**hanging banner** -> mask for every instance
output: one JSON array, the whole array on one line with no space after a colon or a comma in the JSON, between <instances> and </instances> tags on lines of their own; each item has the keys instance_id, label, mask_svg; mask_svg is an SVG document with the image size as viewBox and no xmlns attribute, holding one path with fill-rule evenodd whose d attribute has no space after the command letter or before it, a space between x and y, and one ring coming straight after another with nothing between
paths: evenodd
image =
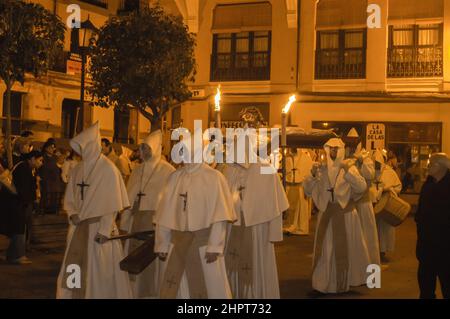
<instances>
[{"instance_id":1,"label":"hanging banner","mask_svg":"<svg viewBox=\"0 0 450 319\"><path fill-rule=\"evenodd\" d=\"M367 123L366 134L366 150L384 149L385 147L385 125L382 123L369 123L368 125Z\"/></svg>"}]
</instances>

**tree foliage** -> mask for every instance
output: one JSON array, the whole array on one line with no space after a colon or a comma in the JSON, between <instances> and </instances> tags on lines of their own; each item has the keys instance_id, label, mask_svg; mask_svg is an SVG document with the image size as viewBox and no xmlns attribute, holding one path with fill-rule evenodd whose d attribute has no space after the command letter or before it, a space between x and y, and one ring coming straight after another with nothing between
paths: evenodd
<instances>
[{"instance_id":1,"label":"tree foliage","mask_svg":"<svg viewBox=\"0 0 450 319\"><path fill-rule=\"evenodd\" d=\"M193 81L195 74L195 61L194 57L195 39L193 34L189 33L181 18L166 14L160 6L155 6L140 10L127 15L111 17L100 30L97 38L91 47L90 73L92 78L92 85L88 90L92 96L95 105L103 107L113 107L122 110L128 107L135 107L152 123L152 127L157 126L161 118L169 109L171 105L187 100L191 95L187 85L188 81Z\"/></svg>"},{"instance_id":2,"label":"tree foliage","mask_svg":"<svg viewBox=\"0 0 450 319\"><path fill-rule=\"evenodd\" d=\"M11 143L11 128L10 103L11 89L15 82L19 82L23 85L25 81L25 74L30 73L36 77L38 77L46 73L52 62L52 56L57 48L62 48L64 41L65 26L59 18L51 12L45 9L42 5L34 3L29 3L19 0L0 0L0 77L4 82L7 88L6 92L7 98L4 107L7 119L7 127L6 131L8 160L10 167L12 164Z\"/></svg>"}]
</instances>

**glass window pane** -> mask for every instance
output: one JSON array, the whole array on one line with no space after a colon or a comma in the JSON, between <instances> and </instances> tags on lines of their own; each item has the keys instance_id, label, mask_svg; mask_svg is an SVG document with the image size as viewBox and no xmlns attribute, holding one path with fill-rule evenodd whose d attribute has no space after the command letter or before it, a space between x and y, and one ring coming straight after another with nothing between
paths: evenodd
<instances>
[{"instance_id":1,"label":"glass window pane","mask_svg":"<svg viewBox=\"0 0 450 319\"><path fill-rule=\"evenodd\" d=\"M231 51L231 39L218 39L217 42L217 53L230 53Z\"/></svg>"},{"instance_id":2,"label":"glass window pane","mask_svg":"<svg viewBox=\"0 0 450 319\"><path fill-rule=\"evenodd\" d=\"M338 33L320 33L320 45L321 49L338 49L339 47L339 37Z\"/></svg>"},{"instance_id":3,"label":"glass window pane","mask_svg":"<svg viewBox=\"0 0 450 319\"><path fill-rule=\"evenodd\" d=\"M345 35L345 47L348 48L361 48L364 46L363 41L363 33L361 32L346 32Z\"/></svg>"},{"instance_id":4,"label":"glass window pane","mask_svg":"<svg viewBox=\"0 0 450 319\"><path fill-rule=\"evenodd\" d=\"M412 46L413 44L413 30L394 30L393 33L393 45L396 46Z\"/></svg>"},{"instance_id":5,"label":"glass window pane","mask_svg":"<svg viewBox=\"0 0 450 319\"><path fill-rule=\"evenodd\" d=\"M423 30L419 30L419 35L418 44L421 45L438 45L439 43L439 29L427 29Z\"/></svg>"},{"instance_id":6,"label":"glass window pane","mask_svg":"<svg viewBox=\"0 0 450 319\"><path fill-rule=\"evenodd\" d=\"M236 40L236 52L248 52L249 50L249 39L247 38L239 38L237 39Z\"/></svg>"},{"instance_id":7,"label":"glass window pane","mask_svg":"<svg viewBox=\"0 0 450 319\"><path fill-rule=\"evenodd\" d=\"M265 37L254 38L254 51L259 52L265 52L269 51L269 39Z\"/></svg>"}]
</instances>

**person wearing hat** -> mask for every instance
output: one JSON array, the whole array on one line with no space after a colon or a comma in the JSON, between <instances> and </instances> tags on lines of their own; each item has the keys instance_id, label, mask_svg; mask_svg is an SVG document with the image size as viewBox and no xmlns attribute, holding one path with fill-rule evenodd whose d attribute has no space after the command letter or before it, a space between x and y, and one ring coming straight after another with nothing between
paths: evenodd
<instances>
[{"instance_id":1,"label":"person wearing hat","mask_svg":"<svg viewBox=\"0 0 450 319\"><path fill-rule=\"evenodd\" d=\"M419 262L418 273L418 280L420 291L420 298L435 299L436 280L439 279L443 297L450 300L450 160L446 153L437 153L430 156L428 171L428 177L421 190L415 219L417 226L417 241L416 254Z\"/></svg>"}]
</instances>

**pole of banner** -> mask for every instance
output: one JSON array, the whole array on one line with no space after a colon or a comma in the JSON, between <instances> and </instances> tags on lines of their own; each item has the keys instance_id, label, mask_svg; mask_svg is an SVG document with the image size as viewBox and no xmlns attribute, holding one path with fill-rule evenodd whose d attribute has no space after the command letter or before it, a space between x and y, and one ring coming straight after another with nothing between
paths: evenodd
<instances>
[{"instance_id":1,"label":"pole of banner","mask_svg":"<svg viewBox=\"0 0 450 319\"><path fill-rule=\"evenodd\" d=\"M286 133L287 125L288 113L292 104L296 101L296 99L295 95L291 95L293 96L290 96L289 100L285 106L282 111L281 118L281 139L282 161L282 178L283 186L286 190L286 183L287 185L286 176L286 166L287 144L287 131Z\"/></svg>"},{"instance_id":2,"label":"pole of banner","mask_svg":"<svg viewBox=\"0 0 450 319\"><path fill-rule=\"evenodd\" d=\"M221 129L221 108L220 104L221 98L221 86L219 83L219 85L217 88L217 92L215 96L215 107L214 111L215 115L215 127Z\"/></svg>"}]
</instances>

